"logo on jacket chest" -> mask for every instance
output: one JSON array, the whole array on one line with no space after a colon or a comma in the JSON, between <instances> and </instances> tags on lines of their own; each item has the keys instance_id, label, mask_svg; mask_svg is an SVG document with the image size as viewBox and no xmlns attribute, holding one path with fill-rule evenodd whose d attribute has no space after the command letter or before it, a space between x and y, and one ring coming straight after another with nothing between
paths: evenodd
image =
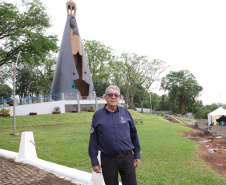
<instances>
[{"instance_id":1,"label":"logo on jacket chest","mask_svg":"<svg viewBox=\"0 0 226 185\"><path fill-rule=\"evenodd\" d=\"M122 123L126 123L126 122L122 116L120 122Z\"/></svg>"}]
</instances>

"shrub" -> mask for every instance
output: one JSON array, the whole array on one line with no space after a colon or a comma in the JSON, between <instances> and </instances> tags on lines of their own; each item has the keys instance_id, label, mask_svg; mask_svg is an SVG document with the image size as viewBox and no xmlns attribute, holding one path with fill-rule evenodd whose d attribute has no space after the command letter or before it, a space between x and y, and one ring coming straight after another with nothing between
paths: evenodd
<instances>
[{"instance_id":1,"label":"shrub","mask_svg":"<svg viewBox=\"0 0 226 185\"><path fill-rule=\"evenodd\" d=\"M161 116L165 116L165 113L163 112L162 111Z\"/></svg>"},{"instance_id":2,"label":"shrub","mask_svg":"<svg viewBox=\"0 0 226 185\"><path fill-rule=\"evenodd\" d=\"M60 107L57 106L53 109L56 111L60 111Z\"/></svg>"},{"instance_id":3,"label":"shrub","mask_svg":"<svg viewBox=\"0 0 226 185\"><path fill-rule=\"evenodd\" d=\"M3 107L0 111L0 113L5 114L9 114L9 113L11 109L9 108L7 108Z\"/></svg>"},{"instance_id":4,"label":"shrub","mask_svg":"<svg viewBox=\"0 0 226 185\"><path fill-rule=\"evenodd\" d=\"M185 114L185 117L190 119L194 119L194 116L196 116L192 113L189 113Z\"/></svg>"}]
</instances>

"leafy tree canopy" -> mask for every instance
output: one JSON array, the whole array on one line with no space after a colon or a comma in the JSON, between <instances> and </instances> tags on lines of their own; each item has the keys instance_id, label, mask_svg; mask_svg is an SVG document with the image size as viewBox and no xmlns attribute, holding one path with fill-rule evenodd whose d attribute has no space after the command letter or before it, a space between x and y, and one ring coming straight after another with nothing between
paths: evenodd
<instances>
[{"instance_id":1,"label":"leafy tree canopy","mask_svg":"<svg viewBox=\"0 0 226 185\"><path fill-rule=\"evenodd\" d=\"M169 92L169 96L172 103L172 107L174 107L178 106L179 110L178 110L180 114L183 114L183 111L187 111L185 109L185 104L187 108L188 106L192 107L193 104L196 100L203 88L199 86L197 81L194 75L187 70L182 70L177 72L173 71L172 71L164 77L162 78L161 83L161 89L162 89Z\"/></svg>"},{"instance_id":2,"label":"leafy tree canopy","mask_svg":"<svg viewBox=\"0 0 226 185\"><path fill-rule=\"evenodd\" d=\"M110 85L110 75L111 75L110 71L109 64L113 59L114 57L112 53L112 49L111 48L106 46L102 43L98 41L94 40L83 40L84 46L85 52L86 50L86 55L90 71L96 93L97 96L101 96L105 93L105 89Z\"/></svg>"},{"instance_id":3,"label":"leafy tree canopy","mask_svg":"<svg viewBox=\"0 0 226 185\"><path fill-rule=\"evenodd\" d=\"M220 107L219 103L218 105L214 103L210 104L212 105L206 105L205 107L207 112L209 113L215 110Z\"/></svg>"},{"instance_id":4,"label":"leafy tree canopy","mask_svg":"<svg viewBox=\"0 0 226 185\"><path fill-rule=\"evenodd\" d=\"M98 41L94 40L83 40L84 44L84 48L86 52L87 59L90 71L91 76L94 83L100 83L100 81L104 83L105 83L108 81L109 77L109 72L108 63L113 59L112 50L111 48L106 46L102 43Z\"/></svg>"},{"instance_id":5,"label":"leafy tree canopy","mask_svg":"<svg viewBox=\"0 0 226 185\"><path fill-rule=\"evenodd\" d=\"M6 98L10 98L12 95L12 89L8 86L10 85L4 84L0 84L0 98L3 99L1 98L5 99Z\"/></svg>"},{"instance_id":6,"label":"leafy tree canopy","mask_svg":"<svg viewBox=\"0 0 226 185\"><path fill-rule=\"evenodd\" d=\"M21 51L21 57L23 58L23 62L28 63L34 62L35 64L39 64L45 59L46 55L50 52L57 52L58 48L56 43L57 41L57 35L44 35L47 28L51 26L49 17L46 12L45 8L40 1L36 0L31 1L33 2L24 2L22 8L26 11L19 11L18 7L10 3L0 2L0 57L0 66L11 63L16 61L17 54Z\"/></svg>"},{"instance_id":7,"label":"leafy tree canopy","mask_svg":"<svg viewBox=\"0 0 226 185\"><path fill-rule=\"evenodd\" d=\"M16 90L17 94L22 97L23 96L45 94L49 94L50 92L54 74L54 68L56 64L56 59L51 57L52 56L48 56L42 64L42 65L37 66L25 63L21 63L21 64L17 69L17 73Z\"/></svg>"}]
</instances>

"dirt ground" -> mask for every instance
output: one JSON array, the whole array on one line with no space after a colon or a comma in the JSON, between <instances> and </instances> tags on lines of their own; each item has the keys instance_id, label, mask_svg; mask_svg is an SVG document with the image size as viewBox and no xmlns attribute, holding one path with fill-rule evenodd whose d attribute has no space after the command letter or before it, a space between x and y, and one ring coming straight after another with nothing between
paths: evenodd
<instances>
[{"instance_id":1,"label":"dirt ground","mask_svg":"<svg viewBox=\"0 0 226 185\"><path fill-rule=\"evenodd\" d=\"M222 127L220 125L214 126L208 128L208 120L206 119L197 119L196 121L198 122L198 126L192 125L187 123L182 120L178 119L186 124L184 125L193 129L193 130L189 132L183 132L184 136L185 137L192 140L196 141L199 145L200 153L200 158L204 160L207 164L211 166L213 170L220 174L222 176L226 178L226 126ZM178 120L177 120L170 116L171 117L165 118L168 120L175 123L178 123Z\"/></svg>"},{"instance_id":2,"label":"dirt ground","mask_svg":"<svg viewBox=\"0 0 226 185\"><path fill-rule=\"evenodd\" d=\"M201 150L200 157L210 165L213 169L214 170L224 177L226 177L226 137L218 132L219 133L209 131L206 129L202 129L194 125L192 125L186 124L186 126L195 129L192 131L188 132L184 132L184 137L191 139L199 143L199 149ZM222 129L226 129L226 128L222 128ZM219 128L220 130L220 125Z\"/></svg>"}]
</instances>

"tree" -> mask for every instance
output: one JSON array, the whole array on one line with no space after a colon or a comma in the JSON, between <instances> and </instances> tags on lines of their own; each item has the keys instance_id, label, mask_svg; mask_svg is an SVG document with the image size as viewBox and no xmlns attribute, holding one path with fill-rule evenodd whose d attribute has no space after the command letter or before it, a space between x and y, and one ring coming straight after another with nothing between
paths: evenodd
<instances>
[{"instance_id":1,"label":"tree","mask_svg":"<svg viewBox=\"0 0 226 185\"><path fill-rule=\"evenodd\" d=\"M210 112L212 112L222 106L219 104L213 103L210 105L206 105L205 108L205 119L207 117Z\"/></svg>"},{"instance_id":2,"label":"tree","mask_svg":"<svg viewBox=\"0 0 226 185\"><path fill-rule=\"evenodd\" d=\"M172 71L164 77L162 78L161 83L161 89L162 89L169 92L168 93L173 108L177 106L178 108L178 112L182 115L185 111L185 105L191 108L193 103L194 103L199 96L203 88L199 86L197 81L194 75L187 70L182 70L177 72Z\"/></svg>"},{"instance_id":3,"label":"tree","mask_svg":"<svg viewBox=\"0 0 226 185\"><path fill-rule=\"evenodd\" d=\"M170 102L169 101L169 97L168 96L164 94L165 95L162 95L158 98L160 98L158 103L157 110L160 111L170 111L171 109Z\"/></svg>"},{"instance_id":4,"label":"tree","mask_svg":"<svg viewBox=\"0 0 226 185\"><path fill-rule=\"evenodd\" d=\"M113 59L112 49L111 48L106 46L102 43L98 41L94 40L83 40L84 44L84 50L85 50L90 72L96 92L97 96L102 96L104 93L105 89L109 86L110 78L110 71L109 64Z\"/></svg>"},{"instance_id":5,"label":"tree","mask_svg":"<svg viewBox=\"0 0 226 185\"><path fill-rule=\"evenodd\" d=\"M93 80L93 82L101 80L106 82L109 76L109 72L107 68L108 64L112 59L112 50L111 48L106 46L102 43L98 41L94 40L83 40L84 44L84 48L86 55L90 71L91 76Z\"/></svg>"},{"instance_id":6,"label":"tree","mask_svg":"<svg viewBox=\"0 0 226 185\"><path fill-rule=\"evenodd\" d=\"M156 108L160 100L160 98L156 93L150 92L149 96L146 97L143 104L143 108L148 108L148 109L152 108L152 110L156 110ZM138 98L139 107L140 105L139 99ZM151 95L151 103L150 100L150 93Z\"/></svg>"},{"instance_id":7,"label":"tree","mask_svg":"<svg viewBox=\"0 0 226 185\"><path fill-rule=\"evenodd\" d=\"M144 79L142 84L140 85L143 87L143 91L138 91L138 95L140 103L141 109L143 109L143 105L144 101L148 95L149 92L151 87L154 82L158 82L159 80L159 76L170 66L166 66L164 61L157 59L156 59L152 61L147 60L144 64L143 62L144 73L143 74Z\"/></svg>"},{"instance_id":8,"label":"tree","mask_svg":"<svg viewBox=\"0 0 226 185\"><path fill-rule=\"evenodd\" d=\"M151 94L151 98L152 110L156 110L158 104L160 100L160 97L155 93L149 93ZM149 97L149 105L150 103L150 95ZM150 108L150 105L149 106Z\"/></svg>"},{"instance_id":9,"label":"tree","mask_svg":"<svg viewBox=\"0 0 226 185\"><path fill-rule=\"evenodd\" d=\"M220 107L220 106L214 103L210 104L212 105L206 105L205 107L207 112L209 113L215 110Z\"/></svg>"},{"instance_id":10,"label":"tree","mask_svg":"<svg viewBox=\"0 0 226 185\"><path fill-rule=\"evenodd\" d=\"M201 100L199 100L195 102L193 106L194 108L193 109L193 113L195 116L195 118L199 118L199 119L203 118L207 118L207 116L205 108Z\"/></svg>"},{"instance_id":11,"label":"tree","mask_svg":"<svg viewBox=\"0 0 226 185\"><path fill-rule=\"evenodd\" d=\"M21 97L25 96L29 96L30 94L31 93L32 93L29 84L31 84L33 80L32 78L31 71L29 71L29 68L25 66L24 64L22 68L18 68L17 70L16 81L16 94L17 94Z\"/></svg>"},{"instance_id":12,"label":"tree","mask_svg":"<svg viewBox=\"0 0 226 185\"><path fill-rule=\"evenodd\" d=\"M123 52L118 60L121 62L118 62L118 63L121 69L117 69L117 67L115 68L116 70L114 70L116 74L114 74L115 80L119 79L117 75L121 76L123 80L120 81L124 82L119 85L122 85L124 89L125 87L126 95L126 100L129 105L130 103L130 105L133 110L134 106L134 101L137 94L138 101L140 105L141 109L143 109L143 105L148 95L150 89L153 83L157 81L159 76L167 67L164 62L160 60L156 60L150 61L147 56L138 55L134 53L131 54Z\"/></svg>"},{"instance_id":13,"label":"tree","mask_svg":"<svg viewBox=\"0 0 226 185\"><path fill-rule=\"evenodd\" d=\"M114 84L118 86L121 90L121 94L125 97L127 104L129 104L132 109L134 108L134 99L136 102L136 107L139 103L142 109L143 105L148 95L148 91L153 83L157 81L159 76L167 67L164 62L160 60L156 60L150 61L146 56L138 55L134 53L130 53L122 52L120 56L116 57L112 54L112 49L106 46L100 42L93 40L83 40L90 71L96 92L97 96L102 96L106 87L110 84Z\"/></svg>"},{"instance_id":14,"label":"tree","mask_svg":"<svg viewBox=\"0 0 226 185\"><path fill-rule=\"evenodd\" d=\"M222 105L225 110L226 108L226 104L224 104Z\"/></svg>"},{"instance_id":15,"label":"tree","mask_svg":"<svg viewBox=\"0 0 226 185\"><path fill-rule=\"evenodd\" d=\"M112 83L119 87L121 92L125 92L125 90L124 86L125 82L124 83L123 77L125 69L125 65L124 62L118 60L117 56L116 58L113 58L115 59L109 62L109 66L111 70L110 77Z\"/></svg>"},{"instance_id":16,"label":"tree","mask_svg":"<svg viewBox=\"0 0 226 185\"><path fill-rule=\"evenodd\" d=\"M8 86L10 85L4 84L1 83L0 86L0 98L6 99L4 98L10 98L12 96L12 92L13 92L11 88Z\"/></svg>"},{"instance_id":17,"label":"tree","mask_svg":"<svg viewBox=\"0 0 226 185\"><path fill-rule=\"evenodd\" d=\"M13 83L13 74L12 72L13 70L11 66L8 66L4 65L6 66L1 66L0 69L0 84L11 83Z\"/></svg>"},{"instance_id":18,"label":"tree","mask_svg":"<svg viewBox=\"0 0 226 185\"><path fill-rule=\"evenodd\" d=\"M45 8L40 1L34 0L31 2L25 3L23 4L25 11L21 13L16 6L10 3L0 2L0 39L1 43L0 50L0 66L4 65L9 64L16 61L17 54L21 51L21 55L24 63L32 63L39 64L44 61L47 54L51 52L58 52L57 40L57 36L53 35L44 36L46 29L50 27L50 19L46 12L45 13Z\"/></svg>"},{"instance_id":19,"label":"tree","mask_svg":"<svg viewBox=\"0 0 226 185\"><path fill-rule=\"evenodd\" d=\"M142 110L145 102L145 107L147 106L147 102L148 92L150 88L153 83L158 81L159 76L166 68L165 63L160 60L156 60L150 61L147 56L138 55L135 53L130 53L122 52L120 56L116 58L112 61L109 64L111 71L111 82L112 82L121 88L121 94L123 93L125 97L127 105L128 103L133 110L134 106L140 106ZM148 104L150 108L150 103L148 103Z\"/></svg>"},{"instance_id":20,"label":"tree","mask_svg":"<svg viewBox=\"0 0 226 185\"><path fill-rule=\"evenodd\" d=\"M46 60L41 66L37 66L35 69L35 70L37 85L36 89L37 89L39 94L43 94L45 95L50 93L51 88L54 75L54 70L56 63L56 59L54 58L46 58Z\"/></svg>"},{"instance_id":21,"label":"tree","mask_svg":"<svg viewBox=\"0 0 226 185\"><path fill-rule=\"evenodd\" d=\"M143 67L144 65L147 61L147 57L145 56L140 56L134 53L131 54L123 52L120 56L119 59L120 63L123 63L123 65L121 65L122 69L121 68L122 74L121 72L122 77L123 87L125 89L126 97L126 102L131 105L130 106L133 110L134 106L134 98L138 90L142 85L144 83L146 76L146 72L144 68ZM113 71L116 73L118 73L118 71Z\"/></svg>"},{"instance_id":22,"label":"tree","mask_svg":"<svg viewBox=\"0 0 226 185\"><path fill-rule=\"evenodd\" d=\"M35 95L42 94L49 94L50 92L54 74L54 68L56 63L56 59L48 57L47 57L45 61L40 65L37 66L25 63L21 63L17 70L16 93L20 96L27 96L37 94Z\"/></svg>"}]
</instances>

